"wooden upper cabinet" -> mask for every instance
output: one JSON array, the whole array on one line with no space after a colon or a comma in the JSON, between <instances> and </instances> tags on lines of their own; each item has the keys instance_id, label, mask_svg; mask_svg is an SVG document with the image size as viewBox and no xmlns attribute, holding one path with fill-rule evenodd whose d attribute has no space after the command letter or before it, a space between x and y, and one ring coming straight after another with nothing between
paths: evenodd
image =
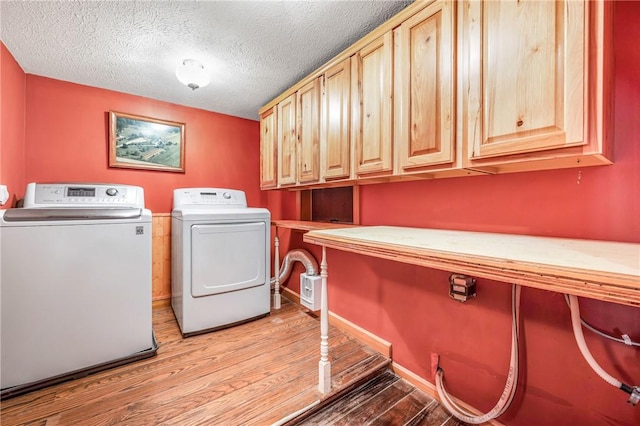
<instances>
[{"instance_id":1,"label":"wooden upper cabinet","mask_svg":"<svg viewBox=\"0 0 640 426\"><path fill-rule=\"evenodd\" d=\"M354 169L356 175L391 172L393 167L392 116L392 32L388 31L357 52L352 58L352 143L354 147Z\"/></svg>"},{"instance_id":2,"label":"wooden upper cabinet","mask_svg":"<svg viewBox=\"0 0 640 426\"><path fill-rule=\"evenodd\" d=\"M394 95L394 143L397 148L399 173L417 171L427 166L454 162L455 149L455 90L454 1L436 1L401 24L394 34L395 76Z\"/></svg>"},{"instance_id":3,"label":"wooden upper cabinet","mask_svg":"<svg viewBox=\"0 0 640 426\"><path fill-rule=\"evenodd\" d=\"M324 179L331 180L346 178L350 178L350 112L351 104L350 100L351 80L351 60L348 58L328 69L324 74L323 113L322 117L323 129L321 141L321 174Z\"/></svg>"},{"instance_id":4,"label":"wooden upper cabinet","mask_svg":"<svg viewBox=\"0 0 640 426\"><path fill-rule=\"evenodd\" d=\"M296 135L296 94L294 93L280 102L277 107L277 151L278 163L277 167L278 173L278 186L294 185L297 182L296 151L297 140Z\"/></svg>"},{"instance_id":5,"label":"wooden upper cabinet","mask_svg":"<svg viewBox=\"0 0 640 426\"><path fill-rule=\"evenodd\" d=\"M585 77L588 64L585 42L587 26L587 2L570 0L566 1L464 1L461 16L463 48L461 56L461 69L468 73L464 76L463 123L468 159L473 160L581 145L585 143L586 87Z\"/></svg>"},{"instance_id":6,"label":"wooden upper cabinet","mask_svg":"<svg viewBox=\"0 0 640 426\"><path fill-rule=\"evenodd\" d=\"M297 132L298 144L297 148L298 162L298 183L306 183L317 182L319 179L319 171L320 167L319 162L320 128L321 77L318 77L297 91Z\"/></svg>"},{"instance_id":7,"label":"wooden upper cabinet","mask_svg":"<svg viewBox=\"0 0 640 426\"><path fill-rule=\"evenodd\" d=\"M271 108L260 115L260 183L262 189L275 188L277 185L277 158L276 119L276 107Z\"/></svg>"},{"instance_id":8,"label":"wooden upper cabinet","mask_svg":"<svg viewBox=\"0 0 640 426\"><path fill-rule=\"evenodd\" d=\"M610 164L612 156L613 22L613 2L602 0L417 0L261 109L261 187L273 187L273 165L268 161L275 148L277 159L277 186L335 186L369 179L378 182L418 178L444 177L517 172ZM270 111L275 106L276 146L270 148Z\"/></svg>"}]
</instances>

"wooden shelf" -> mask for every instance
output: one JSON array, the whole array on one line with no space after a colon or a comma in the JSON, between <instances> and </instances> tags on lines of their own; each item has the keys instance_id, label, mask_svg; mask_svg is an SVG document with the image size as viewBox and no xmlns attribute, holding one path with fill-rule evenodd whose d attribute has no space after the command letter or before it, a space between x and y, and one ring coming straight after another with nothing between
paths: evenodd
<instances>
[{"instance_id":1,"label":"wooden shelf","mask_svg":"<svg viewBox=\"0 0 640 426\"><path fill-rule=\"evenodd\" d=\"M459 231L381 226L309 229L302 239L306 242L340 250L458 273L557 292L571 294L625 305L640 306L640 244L598 241Z\"/></svg>"},{"instance_id":2,"label":"wooden shelf","mask_svg":"<svg viewBox=\"0 0 640 426\"><path fill-rule=\"evenodd\" d=\"M352 228L358 225L345 224L329 222L295 221L297 220L272 220L271 222L272 226L306 232L307 231L322 230L326 230L346 228Z\"/></svg>"}]
</instances>

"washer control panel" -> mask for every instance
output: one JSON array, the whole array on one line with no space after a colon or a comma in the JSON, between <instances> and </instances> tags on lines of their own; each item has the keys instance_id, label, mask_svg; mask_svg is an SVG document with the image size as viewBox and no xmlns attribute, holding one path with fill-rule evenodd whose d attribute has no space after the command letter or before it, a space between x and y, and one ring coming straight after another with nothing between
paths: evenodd
<instances>
[{"instance_id":1,"label":"washer control panel","mask_svg":"<svg viewBox=\"0 0 640 426\"><path fill-rule=\"evenodd\" d=\"M185 207L194 208L243 208L247 207L246 196L244 191L220 188L188 188L186 189L178 189L174 190L173 199L173 208L177 209Z\"/></svg>"},{"instance_id":2,"label":"washer control panel","mask_svg":"<svg viewBox=\"0 0 640 426\"><path fill-rule=\"evenodd\" d=\"M24 208L53 208L57 207L70 208L114 207L129 208L144 208L144 196L142 187L117 184L95 184L73 183L52 183L48 184L34 183L29 183L25 193Z\"/></svg>"}]
</instances>

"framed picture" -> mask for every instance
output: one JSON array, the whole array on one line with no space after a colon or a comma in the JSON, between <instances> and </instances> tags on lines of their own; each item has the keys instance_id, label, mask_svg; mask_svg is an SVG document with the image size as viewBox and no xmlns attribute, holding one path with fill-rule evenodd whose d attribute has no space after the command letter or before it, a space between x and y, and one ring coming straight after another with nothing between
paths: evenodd
<instances>
[{"instance_id":1,"label":"framed picture","mask_svg":"<svg viewBox=\"0 0 640 426\"><path fill-rule=\"evenodd\" d=\"M162 171L185 172L184 158L185 146L185 124L181 123L110 111L109 120L109 167L161 170Z\"/></svg>"}]
</instances>

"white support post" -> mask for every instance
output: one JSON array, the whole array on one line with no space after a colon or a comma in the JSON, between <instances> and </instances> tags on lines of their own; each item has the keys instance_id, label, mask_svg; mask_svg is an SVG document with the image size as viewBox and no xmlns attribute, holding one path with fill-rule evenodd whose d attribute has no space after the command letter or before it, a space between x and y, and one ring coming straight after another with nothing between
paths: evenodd
<instances>
[{"instance_id":1,"label":"white support post","mask_svg":"<svg viewBox=\"0 0 640 426\"><path fill-rule=\"evenodd\" d=\"M319 391L323 394L328 394L331 389L331 367L328 355L329 350L328 339L328 330L329 326L328 311L328 299L327 286L328 270L326 258L326 247L322 246L322 256L320 272L321 278L321 299L320 332L321 336L319 370Z\"/></svg>"},{"instance_id":2,"label":"white support post","mask_svg":"<svg viewBox=\"0 0 640 426\"><path fill-rule=\"evenodd\" d=\"M275 248L274 261L274 269L275 279L273 301L273 309L280 309L281 307L280 283L279 278L280 271L279 258L279 247L278 228L276 225L275 230L275 240L274 244Z\"/></svg>"}]
</instances>

